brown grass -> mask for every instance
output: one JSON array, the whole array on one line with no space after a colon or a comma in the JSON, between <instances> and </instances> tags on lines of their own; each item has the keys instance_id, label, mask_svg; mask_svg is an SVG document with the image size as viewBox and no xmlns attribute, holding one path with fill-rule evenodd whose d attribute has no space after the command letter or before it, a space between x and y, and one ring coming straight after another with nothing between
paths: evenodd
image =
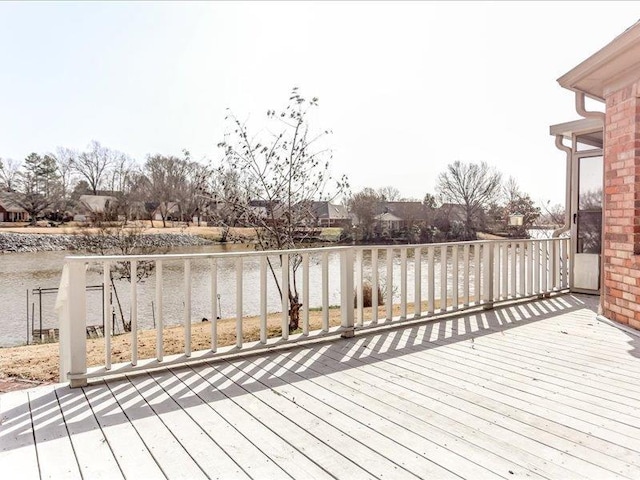
<instances>
[{"instance_id":1,"label":"brown grass","mask_svg":"<svg viewBox=\"0 0 640 480\"><path fill-rule=\"evenodd\" d=\"M10 377L42 382L56 382L59 377L59 344L54 342L46 344L4 348L0 348L0 377ZM182 326L171 326L163 330L165 356L184 352L184 331ZM211 324L206 322L192 324L192 338L191 347L193 351L210 349L211 339ZM112 354L111 359L113 363L126 362L130 361L131 343L131 334L112 336ZM138 334L138 355L140 359L154 358L156 353L156 330L140 330ZM218 346L232 345L236 343L236 326L235 319L218 320ZM104 365L105 352L103 339L87 339L87 361L89 366ZM259 317L244 317L243 322L243 342L259 341ZM279 337L281 333L281 313L269 314L267 321L268 337ZM322 329L322 311L314 310L309 312L310 331ZM331 327L340 325L340 307L331 307L329 311L329 322ZM364 318L370 318L372 309L364 308ZM383 305L379 310L379 318L383 319L386 313ZM400 314L400 305L394 305L393 316ZM411 315L412 303L407 307ZM423 312L428 307L423 301Z\"/></svg>"}]
</instances>

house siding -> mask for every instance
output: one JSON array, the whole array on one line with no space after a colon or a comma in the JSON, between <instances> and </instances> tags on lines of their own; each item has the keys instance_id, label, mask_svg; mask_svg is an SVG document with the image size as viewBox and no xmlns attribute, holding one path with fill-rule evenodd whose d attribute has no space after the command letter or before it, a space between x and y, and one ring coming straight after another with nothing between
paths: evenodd
<instances>
[{"instance_id":1,"label":"house siding","mask_svg":"<svg viewBox=\"0 0 640 480\"><path fill-rule=\"evenodd\" d=\"M604 283L602 305L604 315L613 320L640 329L640 236L640 81L611 92L606 97L604 156L604 174L603 263Z\"/></svg>"}]
</instances>

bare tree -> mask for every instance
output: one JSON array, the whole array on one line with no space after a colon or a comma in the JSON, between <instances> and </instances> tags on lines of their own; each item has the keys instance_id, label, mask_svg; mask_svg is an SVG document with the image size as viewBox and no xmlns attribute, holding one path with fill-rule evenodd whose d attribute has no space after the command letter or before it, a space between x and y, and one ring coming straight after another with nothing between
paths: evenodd
<instances>
[{"instance_id":1,"label":"bare tree","mask_svg":"<svg viewBox=\"0 0 640 480\"><path fill-rule=\"evenodd\" d=\"M224 199L247 223L255 228L258 248L263 250L295 248L305 241L306 234L305 225L314 224L313 200L329 199L327 183L332 179L328 170L332 152L323 144L323 138L330 133L326 130L316 134L310 129L309 112L318 105L318 98L307 100L294 87L287 107L281 111L269 110L266 115L271 129L254 136L249 134L247 126L231 114L226 118L231 124L231 129L219 145L224 151L223 169L227 168L238 172L240 195ZM298 329L300 303L296 278L296 272L301 263L301 256L295 255L290 263L289 302L289 331ZM344 177L336 182L333 196L338 195L348 186ZM282 293L280 281L273 264L268 263L280 293Z\"/></svg>"},{"instance_id":2,"label":"bare tree","mask_svg":"<svg viewBox=\"0 0 640 480\"><path fill-rule=\"evenodd\" d=\"M178 157L172 156L167 156L156 154L147 158L144 167L144 173L147 179L147 186L146 197L149 202L157 203L157 211L160 215L163 223L163 227L166 227L166 221L173 211L179 209L179 205L178 201L182 191L187 188L187 177L189 165L187 161Z\"/></svg>"},{"instance_id":3,"label":"bare tree","mask_svg":"<svg viewBox=\"0 0 640 480\"><path fill-rule=\"evenodd\" d=\"M542 225L549 226L560 226L564 225L565 221L565 207L560 204L553 204L549 201L545 202L547 203L543 203L542 210L543 212L539 220Z\"/></svg>"},{"instance_id":4,"label":"bare tree","mask_svg":"<svg viewBox=\"0 0 640 480\"><path fill-rule=\"evenodd\" d=\"M21 163L10 158L6 159L0 158L0 189L7 191L14 191L17 189L17 185L19 178L19 174L21 166Z\"/></svg>"},{"instance_id":5,"label":"bare tree","mask_svg":"<svg viewBox=\"0 0 640 480\"><path fill-rule=\"evenodd\" d=\"M398 201L402 198L399 190L395 187L391 186L385 186L377 190L377 193L381 201L391 202Z\"/></svg>"},{"instance_id":6,"label":"bare tree","mask_svg":"<svg viewBox=\"0 0 640 480\"><path fill-rule=\"evenodd\" d=\"M479 164L456 162L448 165L446 171L439 174L436 188L443 201L460 205L464 208L465 216L465 235L469 238L474 238L484 210L488 205L499 197L501 185L501 174L484 162Z\"/></svg>"},{"instance_id":7,"label":"bare tree","mask_svg":"<svg viewBox=\"0 0 640 480\"><path fill-rule=\"evenodd\" d=\"M114 163L114 158L117 154L94 140L89 144L88 149L73 158L73 166L77 173L81 175L86 180L93 195L97 195L98 190L106 179L109 169Z\"/></svg>"}]
</instances>

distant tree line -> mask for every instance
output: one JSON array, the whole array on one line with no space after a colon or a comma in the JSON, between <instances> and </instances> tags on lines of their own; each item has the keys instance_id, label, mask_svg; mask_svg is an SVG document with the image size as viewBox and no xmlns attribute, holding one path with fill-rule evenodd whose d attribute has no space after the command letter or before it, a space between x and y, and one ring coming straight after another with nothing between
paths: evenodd
<instances>
[{"instance_id":1,"label":"distant tree line","mask_svg":"<svg viewBox=\"0 0 640 480\"><path fill-rule=\"evenodd\" d=\"M516 180L512 176L504 182L501 174L486 163L467 163L456 161L438 175L435 193L427 193L422 200L402 198L400 191L391 186L379 189L366 188L350 196L347 201L349 209L357 219L354 234L357 240L375 242L385 238L405 240L409 242L438 242L456 240L472 240L477 238L477 232L484 231L515 237L527 237L527 231L542 221L550 225L559 225L563 223L564 209L560 206L546 206L544 210L534 204L530 196L521 190ZM384 213L395 213L404 220L396 231L389 231L390 220L385 220Z\"/></svg>"}]
</instances>

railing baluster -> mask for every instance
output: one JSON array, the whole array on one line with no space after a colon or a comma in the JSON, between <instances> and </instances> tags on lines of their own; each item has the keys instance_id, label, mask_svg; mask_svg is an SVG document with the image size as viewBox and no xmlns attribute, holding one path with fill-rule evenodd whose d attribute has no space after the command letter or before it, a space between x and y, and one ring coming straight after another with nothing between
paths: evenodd
<instances>
[{"instance_id":1,"label":"railing baluster","mask_svg":"<svg viewBox=\"0 0 640 480\"><path fill-rule=\"evenodd\" d=\"M542 271L539 273L542 277L542 292L547 294L547 288L548 284L547 282L549 278L549 243L546 239L542 244L542 250L541 254L542 258Z\"/></svg>"},{"instance_id":2,"label":"railing baluster","mask_svg":"<svg viewBox=\"0 0 640 480\"><path fill-rule=\"evenodd\" d=\"M110 268L110 262L106 260L103 264L103 301L104 319L103 332L105 344L105 370L111 370L111 338L112 316L111 311L112 309L110 295L111 295Z\"/></svg>"},{"instance_id":3,"label":"railing baluster","mask_svg":"<svg viewBox=\"0 0 640 480\"><path fill-rule=\"evenodd\" d=\"M548 284L548 289L550 292L554 290L556 286L556 277L555 273L557 269L556 262L556 243L554 239L548 240L549 250L549 261Z\"/></svg>"},{"instance_id":4,"label":"railing baluster","mask_svg":"<svg viewBox=\"0 0 640 480\"><path fill-rule=\"evenodd\" d=\"M483 280L481 272L481 250L482 246L480 243L476 243L473 248L474 248L474 290L475 304L477 305L481 304L482 300L482 290Z\"/></svg>"},{"instance_id":5,"label":"railing baluster","mask_svg":"<svg viewBox=\"0 0 640 480\"><path fill-rule=\"evenodd\" d=\"M163 336L164 332L163 309L163 297L162 293L163 283L163 261L161 260L156 261L155 270L156 281L155 288L155 300L157 313L156 332L156 358L159 363L163 360L164 350L164 340Z\"/></svg>"},{"instance_id":6,"label":"railing baluster","mask_svg":"<svg viewBox=\"0 0 640 480\"><path fill-rule=\"evenodd\" d=\"M386 248L386 299L385 304L386 320L388 321L392 320L393 316L393 248Z\"/></svg>"},{"instance_id":7,"label":"railing baluster","mask_svg":"<svg viewBox=\"0 0 640 480\"><path fill-rule=\"evenodd\" d=\"M302 298L303 306L303 334L308 336L309 332L309 253L302 253L302 258L303 280L302 278L303 286ZM266 308L266 296L265 298L265 310Z\"/></svg>"},{"instance_id":8,"label":"railing baluster","mask_svg":"<svg viewBox=\"0 0 640 480\"><path fill-rule=\"evenodd\" d=\"M289 254L281 254L282 272L281 270L282 286L281 298L282 306L282 314L281 321L282 339L286 341L289 336L289 287L290 283L289 274Z\"/></svg>"},{"instance_id":9,"label":"railing baluster","mask_svg":"<svg viewBox=\"0 0 640 480\"><path fill-rule=\"evenodd\" d=\"M242 348L243 342L243 261L242 257L237 257L235 262L236 288L236 303L235 307L236 319L236 348Z\"/></svg>"},{"instance_id":10,"label":"railing baluster","mask_svg":"<svg viewBox=\"0 0 640 480\"><path fill-rule=\"evenodd\" d=\"M356 254L356 266L355 264L356 274L355 279L356 285L357 307L356 317L357 325L362 328L363 324L363 311L364 307L363 290L363 249L357 249Z\"/></svg>"},{"instance_id":11,"label":"railing baluster","mask_svg":"<svg viewBox=\"0 0 640 480\"><path fill-rule=\"evenodd\" d=\"M517 298L517 242L511 242L509 246L510 268L510 290L511 298ZM509 297L509 295L506 296Z\"/></svg>"},{"instance_id":12,"label":"railing baluster","mask_svg":"<svg viewBox=\"0 0 640 480\"><path fill-rule=\"evenodd\" d=\"M322 266L322 331L326 333L329 329L329 287L328 264L328 252L322 252L321 262Z\"/></svg>"},{"instance_id":13,"label":"railing baluster","mask_svg":"<svg viewBox=\"0 0 640 480\"><path fill-rule=\"evenodd\" d=\"M131 350L131 363L133 366L137 365L138 357L138 345L137 304L137 260L131 260L130 265L130 316Z\"/></svg>"},{"instance_id":14,"label":"railing baluster","mask_svg":"<svg viewBox=\"0 0 640 480\"><path fill-rule=\"evenodd\" d=\"M528 241L527 244L527 289L526 291L528 295L534 295L533 276L533 259L534 245L534 241Z\"/></svg>"},{"instance_id":15,"label":"railing baluster","mask_svg":"<svg viewBox=\"0 0 640 480\"><path fill-rule=\"evenodd\" d=\"M500 266L502 251L502 245L496 242L491 247L492 251L493 267L493 273L489 280L493 282L493 295L492 302L495 300L499 300L500 296L501 288L501 270Z\"/></svg>"},{"instance_id":16,"label":"railing baluster","mask_svg":"<svg viewBox=\"0 0 640 480\"><path fill-rule=\"evenodd\" d=\"M554 262L553 274L554 280L553 285L556 290L560 290L562 287L560 283L561 281L560 271L562 267L562 261L560 243L560 239L553 239L553 264Z\"/></svg>"},{"instance_id":17,"label":"railing baluster","mask_svg":"<svg viewBox=\"0 0 640 480\"><path fill-rule=\"evenodd\" d=\"M378 321L379 303L379 299L378 295L379 287L379 281L378 260L379 254L377 248L371 248L371 263L372 275L371 286L372 290L371 294L372 298L372 312L371 323L376 325Z\"/></svg>"},{"instance_id":18,"label":"railing baluster","mask_svg":"<svg viewBox=\"0 0 640 480\"><path fill-rule=\"evenodd\" d=\"M218 317L220 316L220 312L218 310L217 298L218 294L217 287L217 258L210 258L210 301L211 323L210 327L211 329L211 351L216 353L218 344L217 331Z\"/></svg>"},{"instance_id":19,"label":"railing baluster","mask_svg":"<svg viewBox=\"0 0 640 480\"><path fill-rule=\"evenodd\" d=\"M538 241L539 242L535 242L534 253L534 289L533 294L541 294L541 283L540 285L541 280L540 276L541 270L541 251L542 242Z\"/></svg>"},{"instance_id":20,"label":"railing baluster","mask_svg":"<svg viewBox=\"0 0 640 480\"><path fill-rule=\"evenodd\" d=\"M427 290L428 302L428 314L432 316L435 312L435 247L429 246L427 249L427 254L428 270L427 274L428 278Z\"/></svg>"},{"instance_id":21,"label":"railing baluster","mask_svg":"<svg viewBox=\"0 0 640 480\"><path fill-rule=\"evenodd\" d=\"M500 293L497 298L508 299L509 271L509 243L505 242L501 246L501 256L500 261L502 265L502 273L501 279L502 283L501 286Z\"/></svg>"},{"instance_id":22,"label":"railing baluster","mask_svg":"<svg viewBox=\"0 0 640 480\"><path fill-rule=\"evenodd\" d=\"M400 279L400 294L401 298L400 319L407 319L407 248L402 246L401 250L400 268L401 266Z\"/></svg>"},{"instance_id":23,"label":"railing baluster","mask_svg":"<svg viewBox=\"0 0 640 480\"><path fill-rule=\"evenodd\" d=\"M184 307L184 332L185 354L187 357L191 356L191 263L189 259L184 260L184 290L185 294Z\"/></svg>"},{"instance_id":24,"label":"railing baluster","mask_svg":"<svg viewBox=\"0 0 640 480\"><path fill-rule=\"evenodd\" d=\"M459 273L459 261L458 256L459 250L458 245L452 245L452 273L451 277L452 285L452 306L453 310L457 310L459 307L459 297L458 293Z\"/></svg>"},{"instance_id":25,"label":"railing baluster","mask_svg":"<svg viewBox=\"0 0 640 480\"><path fill-rule=\"evenodd\" d=\"M464 262L463 271L463 306L468 307L470 303L470 285L471 281L470 276L470 244L465 244L463 248L463 264Z\"/></svg>"},{"instance_id":26,"label":"railing baluster","mask_svg":"<svg viewBox=\"0 0 640 480\"><path fill-rule=\"evenodd\" d=\"M417 246L414 250L414 317L419 318L422 314L421 283L422 285L421 272L421 248Z\"/></svg>"},{"instance_id":27,"label":"railing baluster","mask_svg":"<svg viewBox=\"0 0 640 480\"><path fill-rule=\"evenodd\" d=\"M570 257L569 247L570 247L568 238L562 238L563 250L563 277L564 279L563 286L565 289L570 287L569 259Z\"/></svg>"},{"instance_id":28,"label":"railing baluster","mask_svg":"<svg viewBox=\"0 0 640 480\"><path fill-rule=\"evenodd\" d=\"M447 260L447 256L448 248L445 244L440 247L440 284L440 312L446 312L447 308L447 267L448 269Z\"/></svg>"},{"instance_id":29,"label":"railing baluster","mask_svg":"<svg viewBox=\"0 0 640 480\"><path fill-rule=\"evenodd\" d=\"M260 342L266 345L268 332L267 327L267 257L263 254L260 258L260 264L259 279L260 285L259 289L260 295Z\"/></svg>"},{"instance_id":30,"label":"railing baluster","mask_svg":"<svg viewBox=\"0 0 640 480\"><path fill-rule=\"evenodd\" d=\"M525 274L525 242L518 242L518 254L519 288L519 293L520 297L524 297L526 295Z\"/></svg>"}]
</instances>

